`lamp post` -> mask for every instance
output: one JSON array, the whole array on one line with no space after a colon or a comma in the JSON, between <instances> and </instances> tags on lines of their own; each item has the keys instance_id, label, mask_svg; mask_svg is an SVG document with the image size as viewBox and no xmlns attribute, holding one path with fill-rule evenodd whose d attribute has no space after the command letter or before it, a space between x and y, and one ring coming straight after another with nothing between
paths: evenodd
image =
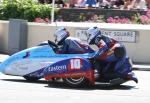
<instances>
[{"instance_id":1,"label":"lamp post","mask_svg":"<svg viewBox=\"0 0 150 103\"><path fill-rule=\"evenodd\" d=\"M55 4L55 0L52 0L52 4L51 17L51 23L55 22L54 21L54 14Z\"/></svg>"}]
</instances>

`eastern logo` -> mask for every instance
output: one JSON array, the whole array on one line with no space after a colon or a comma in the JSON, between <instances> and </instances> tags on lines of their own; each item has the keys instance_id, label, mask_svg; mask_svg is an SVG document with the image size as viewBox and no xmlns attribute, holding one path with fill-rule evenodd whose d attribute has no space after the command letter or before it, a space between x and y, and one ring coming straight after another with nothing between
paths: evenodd
<instances>
[{"instance_id":1,"label":"eastern logo","mask_svg":"<svg viewBox=\"0 0 150 103\"><path fill-rule=\"evenodd\" d=\"M48 67L48 71L52 72L53 71L63 71L67 70L67 66L65 65L59 65L61 66L56 66Z\"/></svg>"}]
</instances>

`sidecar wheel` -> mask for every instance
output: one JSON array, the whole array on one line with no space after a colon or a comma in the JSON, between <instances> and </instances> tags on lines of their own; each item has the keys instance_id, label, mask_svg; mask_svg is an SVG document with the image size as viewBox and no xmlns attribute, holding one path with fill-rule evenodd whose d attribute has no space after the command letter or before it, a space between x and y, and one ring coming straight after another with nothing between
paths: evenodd
<instances>
[{"instance_id":1,"label":"sidecar wheel","mask_svg":"<svg viewBox=\"0 0 150 103\"><path fill-rule=\"evenodd\" d=\"M63 79L64 83L72 87L82 87L88 85L88 80L84 77L80 77L78 78L67 78Z\"/></svg>"},{"instance_id":2,"label":"sidecar wheel","mask_svg":"<svg viewBox=\"0 0 150 103\"><path fill-rule=\"evenodd\" d=\"M23 77L28 81L36 81L40 79L41 78L36 77L24 76Z\"/></svg>"}]
</instances>

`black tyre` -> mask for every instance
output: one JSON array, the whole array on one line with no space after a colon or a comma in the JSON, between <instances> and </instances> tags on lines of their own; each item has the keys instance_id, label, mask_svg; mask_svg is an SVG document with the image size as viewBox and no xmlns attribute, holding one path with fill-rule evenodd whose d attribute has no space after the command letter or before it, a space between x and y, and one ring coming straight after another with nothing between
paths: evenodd
<instances>
[{"instance_id":1,"label":"black tyre","mask_svg":"<svg viewBox=\"0 0 150 103\"><path fill-rule=\"evenodd\" d=\"M127 80L120 78L115 78L116 79L112 79L110 82L111 86L119 86L124 83L128 81Z\"/></svg>"},{"instance_id":2,"label":"black tyre","mask_svg":"<svg viewBox=\"0 0 150 103\"><path fill-rule=\"evenodd\" d=\"M40 79L41 78L36 77L24 76L23 77L28 81L36 81Z\"/></svg>"},{"instance_id":3,"label":"black tyre","mask_svg":"<svg viewBox=\"0 0 150 103\"><path fill-rule=\"evenodd\" d=\"M63 79L64 83L68 85L68 86L75 87L83 87L89 85L89 81L84 77L79 77L77 78L67 78Z\"/></svg>"}]
</instances>

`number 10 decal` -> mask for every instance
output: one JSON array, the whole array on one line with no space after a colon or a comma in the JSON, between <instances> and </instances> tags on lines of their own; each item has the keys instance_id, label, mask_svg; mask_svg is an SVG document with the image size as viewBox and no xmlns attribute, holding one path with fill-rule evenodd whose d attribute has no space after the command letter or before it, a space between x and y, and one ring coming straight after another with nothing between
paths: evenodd
<instances>
[{"instance_id":1,"label":"number 10 decal","mask_svg":"<svg viewBox=\"0 0 150 103\"><path fill-rule=\"evenodd\" d=\"M71 66L72 71L74 69L80 69L81 67L81 63L80 59L72 59L70 60Z\"/></svg>"}]
</instances>

